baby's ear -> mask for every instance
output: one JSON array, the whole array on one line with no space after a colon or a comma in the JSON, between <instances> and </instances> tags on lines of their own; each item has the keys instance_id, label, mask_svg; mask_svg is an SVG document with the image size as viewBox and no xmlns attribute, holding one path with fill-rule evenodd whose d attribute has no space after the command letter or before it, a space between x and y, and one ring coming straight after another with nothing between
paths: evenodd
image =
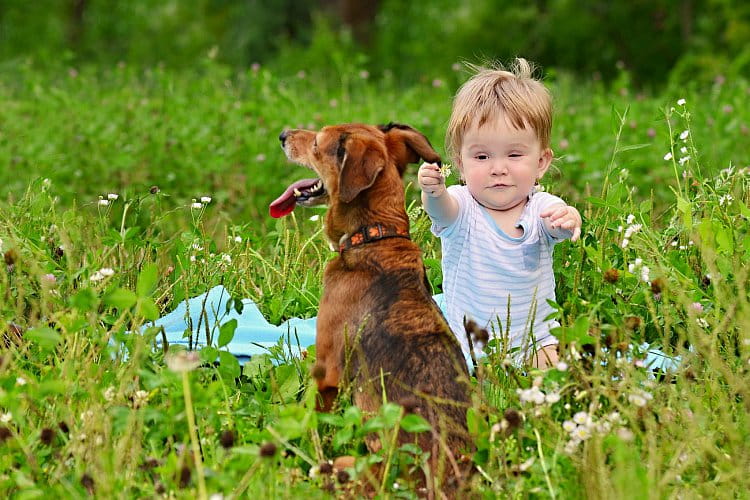
<instances>
[{"instance_id":1,"label":"baby's ear","mask_svg":"<svg viewBox=\"0 0 750 500\"><path fill-rule=\"evenodd\" d=\"M553 151L549 147L543 150L539 160L537 175L537 179L541 179L549 168L554 157Z\"/></svg>"}]
</instances>

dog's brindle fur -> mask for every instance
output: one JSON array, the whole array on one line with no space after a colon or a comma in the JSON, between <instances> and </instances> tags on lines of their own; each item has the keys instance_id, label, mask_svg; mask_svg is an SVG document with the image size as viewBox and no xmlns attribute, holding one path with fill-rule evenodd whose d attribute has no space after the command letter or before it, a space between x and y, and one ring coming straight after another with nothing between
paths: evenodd
<instances>
[{"instance_id":1,"label":"dog's brindle fur","mask_svg":"<svg viewBox=\"0 0 750 500\"><path fill-rule=\"evenodd\" d=\"M317 364L313 372L320 393L319 410L330 411L342 382L353 382L354 403L364 411L375 413L381 404L384 390L388 400L399 403L428 420L435 430L419 434L418 441L424 451L431 451L430 468L434 483L426 485L432 490L438 484L445 494L460 481L466 467L458 464L460 455L471 448L466 426L466 411L469 404L468 372L460 346L432 297L418 246L406 238L386 238L349 248L328 263L324 275L324 289L319 308L316 344ZM291 130L283 132L280 138L288 158L315 171L323 182L328 195L305 204L329 204L324 226L327 237L336 246L363 226L378 223L408 231L409 221L406 211L402 176L407 165L422 160L440 163L440 158L423 135L408 126L390 124L379 127L357 124L324 127L321 131ZM376 439L367 443L374 452L380 447ZM414 436L401 433L399 441L414 440ZM353 347L349 358L346 345Z\"/></svg>"}]
</instances>

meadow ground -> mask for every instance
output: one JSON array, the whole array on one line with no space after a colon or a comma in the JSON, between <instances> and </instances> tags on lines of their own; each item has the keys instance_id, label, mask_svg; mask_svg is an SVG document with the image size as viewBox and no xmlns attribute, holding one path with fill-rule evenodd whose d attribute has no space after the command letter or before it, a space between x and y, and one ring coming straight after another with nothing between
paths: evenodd
<instances>
[{"instance_id":1,"label":"meadow ground","mask_svg":"<svg viewBox=\"0 0 750 500\"><path fill-rule=\"evenodd\" d=\"M201 350L198 359L154 347L160 332L149 324L185 299L222 283L235 298L253 298L271 322L316 315L323 267L331 255L321 233L321 210L299 210L284 220L269 219L266 207L290 181L308 175L285 160L276 139L284 127L315 127L336 122L406 123L422 130L440 150L452 95L463 73L399 89L387 76L376 81L356 67L345 68L340 77L277 73L261 67L237 74L209 62L189 74L126 66L41 72L23 63L0 77L0 183L4 186L0 212L0 245L5 260L0 275L0 493L14 498L99 496L103 497L200 496L323 497L347 492L358 470L330 475L322 464L340 454L364 455L363 435L376 432L385 444L398 426L416 430L421 426L392 404L370 419L344 400L333 415L316 414L309 372L315 348L303 360L291 357L285 342L241 367L222 347L232 337L231 327L216 333L214 346ZM625 72L610 85L555 75L548 80L557 102L552 144L558 158L544 186L577 206L585 216L583 240L556 247L557 310L566 361L548 372L523 372L505 363L501 346L494 346L476 374L468 421L476 446L473 491L485 497L620 498L746 497L750 466L748 266L750 259L749 83L718 78L710 88L666 88L656 95L634 91ZM415 497L406 472L425 463L422 451L407 445L397 449L387 446L371 459L390 462L389 475L376 487L385 497ZM417 202L415 165L405 176L414 239L422 246L430 280L437 293L441 282L438 245ZM644 341L682 359L677 371L656 376L642 364Z\"/></svg>"}]
</instances>

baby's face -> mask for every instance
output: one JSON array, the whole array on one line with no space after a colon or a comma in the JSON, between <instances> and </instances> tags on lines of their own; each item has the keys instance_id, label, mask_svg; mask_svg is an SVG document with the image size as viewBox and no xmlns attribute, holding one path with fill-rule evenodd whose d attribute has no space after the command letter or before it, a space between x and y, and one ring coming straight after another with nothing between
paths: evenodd
<instances>
[{"instance_id":1,"label":"baby's face","mask_svg":"<svg viewBox=\"0 0 750 500\"><path fill-rule=\"evenodd\" d=\"M460 169L470 192L484 207L501 211L509 210L523 205L536 181L541 178L549 166L552 158L552 151L547 148L543 149L534 130L529 127L522 129L515 128L501 115L496 120L486 123L479 127L475 125L468 129L464 135L460 151Z\"/></svg>"}]
</instances>

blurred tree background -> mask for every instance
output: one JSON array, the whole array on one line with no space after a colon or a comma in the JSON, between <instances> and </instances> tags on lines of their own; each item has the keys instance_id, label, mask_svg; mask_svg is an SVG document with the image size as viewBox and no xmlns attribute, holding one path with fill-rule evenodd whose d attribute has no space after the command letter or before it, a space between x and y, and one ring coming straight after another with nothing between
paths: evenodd
<instances>
[{"instance_id":1,"label":"blurred tree background","mask_svg":"<svg viewBox=\"0 0 750 500\"><path fill-rule=\"evenodd\" d=\"M0 0L0 63L7 69L20 60L42 65L116 64L122 62L143 66L161 64L171 68L190 68L208 54L222 63L241 68L257 63L283 69L329 72L339 58L349 58L373 75L389 74L401 81L428 79L463 60L508 59L520 54L546 67L609 81L625 68L632 74L636 84L643 86L710 80L720 74L726 77L750 74L750 2L743 0L531 0L524 2L500 0L405 2L401 0L265 0Z\"/></svg>"}]
</instances>

